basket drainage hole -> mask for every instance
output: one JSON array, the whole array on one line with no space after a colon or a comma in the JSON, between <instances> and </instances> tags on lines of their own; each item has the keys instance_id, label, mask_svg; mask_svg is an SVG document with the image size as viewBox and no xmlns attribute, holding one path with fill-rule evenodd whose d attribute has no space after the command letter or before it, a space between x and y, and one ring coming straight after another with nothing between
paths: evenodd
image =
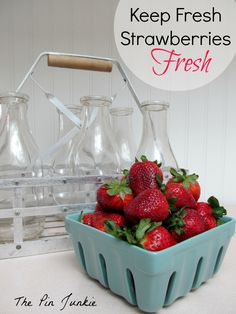
<instances>
[{"instance_id":1,"label":"basket drainage hole","mask_svg":"<svg viewBox=\"0 0 236 314\"><path fill-rule=\"evenodd\" d=\"M99 254L99 259L101 267L103 280L105 285L108 287L109 287L107 272L107 269L105 260L102 254Z\"/></svg>"},{"instance_id":2,"label":"basket drainage hole","mask_svg":"<svg viewBox=\"0 0 236 314\"><path fill-rule=\"evenodd\" d=\"M136 291L135 287L135 283L134 278L132 272L128 269L126 269L126 275L128 284L129 294L131 298L133 304L137 304Z\"/></svg>"},{"instance_id":3,"label":"basket drainage hole","mask_svg":"<svg viewBox=\"0 0 236 314\"><path fill-rule=\"evenodd\" d=\"M194 288L198 281L200 273L203 260L203 257L201 257L198 262L194 278L192 288Z\"/></svg>"},{"instance_id":4,"label":"basket drainage hole","mask_svg":"<svg viewBox=\"0 0 236 314\"><path fill-rule=\"evenodd\" d=\"M78 244L79 252L82 264L85 271L87 272L87 270L86 266L84 253L83 248L80 242L78 242Z\"/></svg>"},{"instance_id":5,"label":"basket drainage hole","mask_svg":"<svg viewBox=\"0 0 236 314\"><path fill-rule=\"evenodd\" d=\"M213 274L215 274L218 270L222 255L223 251L223 246L222 246L219 251L217 256L216 261L214 268Z\"/></svg>"},{"instance_id":6,"label":"basket drainage hole","mask_svg":"<svg viewBox=\"0 0 236 314\"><path fill-rule=\"evenodd\" d=\"M165 302L163 303L168 303L169 301L170 296L173 288L174 282L176 276L176 272L173 272L169 279L169 280L166 293Z\"/></svg>"}]
</instances>

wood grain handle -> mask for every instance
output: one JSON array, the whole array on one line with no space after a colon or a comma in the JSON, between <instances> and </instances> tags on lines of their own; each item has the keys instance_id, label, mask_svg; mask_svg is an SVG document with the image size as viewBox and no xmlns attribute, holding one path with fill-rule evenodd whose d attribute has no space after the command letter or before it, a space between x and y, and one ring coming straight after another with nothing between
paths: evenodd
<instances>
[{"instance_id":1,"label":"wood grain handle","mask_svg":"<svg viewBox=\"0 0 236 314\"><path fill-rule=\"evenodd\" d=\"M97 71L104 72L111 72L112 70L112 62L107 60L93 59L94 58L84 57L73 56L57 55L50 55L49 53L48 58L48 66L56 67L69 68L85 70Z\"/></svg>"}]
</instances>

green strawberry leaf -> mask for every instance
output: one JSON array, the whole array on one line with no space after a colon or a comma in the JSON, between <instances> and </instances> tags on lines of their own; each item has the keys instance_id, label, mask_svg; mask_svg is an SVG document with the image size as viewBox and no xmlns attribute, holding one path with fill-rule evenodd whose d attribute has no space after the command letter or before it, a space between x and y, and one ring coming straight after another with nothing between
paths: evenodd
<instances>
[{"instance_id":1,"label":"green strawberry leaf","mask_svg":"<svg viewBox=\"0 0 236 314\"><path fill-rule=\"evenodd\" d=\"M123 200L124 200L126 193L123 191L122 190L119 194L120 198Z\"/></svg>"},{"instance_id":2,"label":"green strawberry leaf","mask_svg":"<svg viewBox=\"0 0 236 314\"><path fill-rule=\"evenodd\" d=\"M207 201L209 205L213 208L215 207L219 207L220 206L219 202L217 198L213 196L212 196L210 197L209 197Z\"/></svg>"},{"instance_id":3,"label":"green strawberry leaf","mask_svg":"<svg viewBox=\"0 0 236 314\"><path fill-rule=\"evenodd\" d=\"M170 231L174 231L178 234L182 234L180 233L184 231L182 230L185 225L185 223L183 219L187 213L184 209L184 207L182 208L176 212L173 212L171 216L169 217L165 223L166 224L166 228Z\"/></svg>"},{"instance_id":4,"label":"green strawberry leaf","mask_svg":"<svg viewBox=\"0 0 236 314\"><path fill-rule=\"evenodd\" d=\"M105 220L104 223L104 225L106 232L112 235L117 238L124 240L126 240L125 232L124 231L122 227L117 227L114 221L112 220Z\"/></svg>"},{"instance_id":5,"label":"green strawberry leaf","mask_svg":"<svg viewBox=\"0 0 236 314\"><path fill-rule=\"evenodd\" d=\"M126 241L131 244L137 244L137 240L133 232L133 230L126 228L125 233Z\"/></svg>"},{"instance_id":6,"label":"green strawberry leaf","mask_svg":"<svg viewBox=\"0 0 236 314\"><path fill-rule=\"evenodd\" d=\"M195 174L192 174L188 176L187 175L186 179L188 182L195 183L199 177L199 176Z\"/></svg>"},{"instance_id":7,"label":"green strawberry leaf","mask_svg":"<svg viewBox=\"0 0 236 314\"><path fill-rule=\"evenodd\" d=\"M176 228L175 230L176 234L180 236L181 235L184 233L183 229L180 228Z\"/></svg>"},{"instance_id":8,"label":"green strawberry leaf","mask_svg":"<svg viewBox=\"0 0 236 314\"><path fill-rule=\"evenodd\" d=\"M126 178L122 178L120 181L118 178L115 178L115 179L107 181L106 184L107 194L110 196L120 195L123 200L125 196L127 194L132 194L132 190L130 189L126 180Z\"/></svg>"},{"instance_id":9,"label":"green strawberry leaf","mask_svg":"<svg viewBox=\"0 0 236 314\"><path fill-rule=\"evenodd\" d=\"M170 172L173 178L174 182L182 182L184 180L184 176L177 172L178 171L174 168L170 168Z\"/></svg>"},{"instance_id":10,"label":"green strawberry leaf","mask_svg":"<svg viewBox=\"0 0 236 314\"><path fill-rule=\"evenodd\" d=\"M170 168L170 172L173 177L175 177L179 176L179 174L175 168Z\"/></svg>"},{"instance_id":11,"label":"green strawberry leaf","mask_svg":"<svg viewBox=\"0 0 236 314\"><path fill-rule=\"evenodd\" d=\"M224 216L222 215L227 215L227 210L222 206L218 206L220 207L216 207L212 209L213 216L216 218L220 218Z\"/></svg>"},{"instance_id":12,"label":"green strawberry leaf","mask_svg":"<svg viewBox=\"0 0 236 314\"><path fill-rule=\"evenodd\" d=\"M161 186L162 184L162 179L160 174L159 173L156 175L156 179L159 185Z\"/></svg>"},{"instance_id":13,"label":"green strawberry leaf","mask_svg":"<svg viewBox=\"0 0 236 314\"><path fill-rule=\"evenodd\" d=\"M185 226L185 224L183 220L184 219L177 218L176 221L177 225L181 228Z\"/></svg>"},{"instance_id":14,"label":"green strawberry leaf","mask_svg":"<svg viewBox=\"0 0 236 314\"><path fill-rule=\"evenodd\" d=\"M160 222L152 222L151 227L146 231L149 232L162 225L162 224L161 220Z\"/></svg>"},{"instance_id":15,"label":"green strawberry leaf","mask_svg":"<svg viewBox=\"0 0 236 314\"><path fill-rule=\"evenodd\" d=\"M129 172L129 170L128 169L124 169L123 172L123 174L126 178L128 176Z\"/></svg>"},{"instance_id":16,"label":"green strawberry leaf","mask_svg":"<svg viewBox=\"0 0 236 314\"><path fill-rule=\"evenodd\" d=\"M184 180L183 183L184 188L188 190L190 186L190 183L186 180Z\"/></svg>"},{"instance_id":17,"label":"green strawberry leaf","mask_svg":"<svg viewBox=\"0 0 236 314\"><path fill-rule=\"evenodd\" d=\"M172 181L177 183L180 182L178 178L175 177L174 176L172 180L174 180Z\"/></svg>"},{"instance_id":18,"label":"green strawberry leaf","mask_svg":"<svg viewBox=\"0 0 236 314\"><path fill-rule=\"evenodd\" d=\"M148 161L147 157L144 155L141 156L141 161L144 162Z\"/></svg>"},{"instance_id":19,"label":"green strawberry leaf","mask_svg":"<svg viewBox=\"0 0 236 314\"><path fill-rule=\"evenodd\" d=\"M184 188L188 190L190 186L190 183L196 183L196 182L199 177L198 175L194 173L195 174L187 175L187 171L184 169L182 168L178 170L181 172L178 172L175 168L171 168L170 170L170 174L171 172L173 182L183 182L183 184Z\"/></svg>"},{"instance_id":20,"label":"green strawberry leaf","mask_svg":"<svg viewBox=\"0 0 236 314\"><path fill-rule=\"evenodd\" d=\"M170 214L172 214L176 212L178 210L174 204L169 204L169 210Z\"/></svg>"},{"instance_id":21,"label":"green strawberry leaf","mask_svg":"<svg viewBox=\"0 0 236 314\"><path fill-rule=\"evenodd\" d=\"M224 221L222 219L218 219L216 220L217 226L224 224Z\"/></svg>"},{"instance_id":22,"label":"green strawberry leaf","mask_svg":"<svg viewBox=\"0 0 236 314\"><path fill-rule=\"evenodd\" d=\"M160 174L158 173L156 176L156 180L158 184L159 188L162 192L165 192L166 190L166 185L162 183L162 179Z\"/></svg>"},{"instance_id":23,"label":"green strawberry leaf","mask_svg":"<svg viewBox=\"0 0 236 314\"><path fill-rule=\"evenodd\" d=\"M108 195L110 196L114 196L118 193L117 192L113 187L112 189L108 189L107 192Z\"/></svg>"},{"instance_id":24,"label":"green strawberry leaf","mask_svg":"<svg viewBox=\"0 0 236 314\"><path fill-rule=\"evenodd\" d=\"M207 201L210 206L212 207L212 211L213 215L216 219L223 217L223 215L227 215L227 211L222 205L221 207L217 198L213 196L211 196Z\"/></svg>"},{"instance_id":25,"label":"green strawberry leaf","mask_svg":"<svg viewBox=\"0 0 236 314\"><path fill-rule=\"evenodd\" d=\"M182 168L180 168L181 173L182 171L183 176L187 176L187 172L186 169Z\"/></svg>"},{"instance_id":26,"label":"green strawberry leaf","mask_svg":"<svg viewBox=\"0 0 236 314\"><path fill-rule=\"evenodd\" d=\"M151 226L151 219L147 218L143 218L145 219L141 219L137 227L135 235L137 240L139 241L142 240L146 232Z\"/></svg>"},{"instance_id":27,"label":"green strawberry leaf","mask_svg":"<svg viewBox=\"0 0 236 314\"><path fill-rule=\"evenodd\" d=\"M177 198L176 197L172 197L168 199L168 202L171 206L171 204L175 204L177 200Z\"/></svg>"},{"instance_id":28,"label":"green strawberry leaf","mask_svg":"<svg viewBox=\"0 0 236 314\"><path fill-rule=\"evenodd\" d=\"M106 220L105 219L104 224L106 231L110 234L114 234L112 235L116 234L117 227L116 226L115 222L112 220Z\"/></svg>"},{"instance_id":29,"label":"green strawberry leaf","mask_svg":"<svg viewBox=\"0 0 236 314\"><path fill-rule=\"evenodd\" d=\"M156 160L154 161L153 161L160 169L162 165L162 162L157 163L159 162Z\"/></svg>"},{"instance_id":30,"label":"green strawberry leaf","mask_svg":"<svg viewBox=\"0 0 236 314\"><path fill-rule=\"evenodd\" d=\"M127 187L125 187L124 190L125 193L128 194L132 194L132 192L131 188Z\"/></svg>"},{"instance_id":31,"label":"green strawberry leaf","mask_svg":"<svg viewBox=\"0 0 236 314\"><path fill-rule=\"evenodd\" d=\"M78 222L81 222L82 224L83 212L82 210L78 218Z\"/></svg>"}]
</instances>

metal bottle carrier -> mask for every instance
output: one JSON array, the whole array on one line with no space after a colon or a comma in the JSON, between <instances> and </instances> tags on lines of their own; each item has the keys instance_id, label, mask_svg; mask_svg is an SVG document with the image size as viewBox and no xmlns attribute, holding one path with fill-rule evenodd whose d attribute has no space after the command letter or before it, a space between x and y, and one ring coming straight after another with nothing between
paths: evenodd
<instances>
[{"instance_id":1,"label":"metal bottle carrier","mask_svg":"<svg viewBox=\"0 0 236 314\"><path fill-rule=\"evenodd\" d=\"M65 230L63 221L55 220L55 215L65 214L86 209L94 208L95 203L84 203L42 206L34 207L24 207L22 200L22 195L24 188L29 187L37 188L73 184L92 184L97 188L104 181L114 176L67 176L36 178L22 178L4 179L0 180L0 189L11 189L14 193L13 208L3 209L0 210L0 220L6 218L12 218L14 227L14 242L0 244L0 259L41 254L68 250L72 249L72 244L68 235ZM75 128L81 128L81 121L69 110L65 106L62 102L51 93L46 91L33 77L34 69L43 57L47 57L48 61L48 66L86 70L105 72L111 72L114 64L117 67L125 84L129 89L139 109L141 110L141 105L134 89L125 72L119 62L115 59L76 54L53 52L43 52L37 58L15 91L18 92L21 90L28 78L31 78L36 84L45 94L46 98L59 110L64 114L75 124ZM23 217L41 216L45 217L45 225L44 230L39 239L23 241ZM74 134L73 129L50 148L47 152L43 154L44 157L49 156L56 150ZM115 98L117 94L112 97Z\"/></svg>"}]
</instances>

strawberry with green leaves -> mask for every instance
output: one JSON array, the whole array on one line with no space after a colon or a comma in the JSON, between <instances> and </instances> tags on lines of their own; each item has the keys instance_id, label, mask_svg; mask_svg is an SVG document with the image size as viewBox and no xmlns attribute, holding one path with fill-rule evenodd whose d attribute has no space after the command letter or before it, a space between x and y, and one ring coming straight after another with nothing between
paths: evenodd
<instances>
[{"instance_id":1,"label":"strawberry with green leaves","mask_svg":"<svg viewBox=\"0 0 236 314\"><path fill-rule=\"evenodd\" d=\"M136 161L131 167L127 175L127 180L129 185L132 190L134 195L136 196L145 190L150 188L154 188L158 189L159 187L158 183L157 182L156 177L159 176L160 180L163 181L163 173L156 161L155 162L151 161L148 160L145 156L141 156L141 161L136 160Z\"/></svg>"},{"instance_id":2,"label":"strawberry with green leaves","mask_svg":"<svg viewBox=\"0 0 236 314\"><path fill-rule=\"evenodd\" d=\"M127 227L119 228L116 227L113 222L107 220L106 224L107 232L119 238L128 242L128 243L136 245L153 252L160 251L176 244L177 243L170 233L165 227L161 226L161 222L152 222L150 218L140 219L139 223L130 228Z\"/></svg>"},{"instance_id":3,"label":"strawberry with green leaves","mask_svg":"<svg viewBox=\"0 0 236 314\"><path fill-rule=\"evenodd\" d=\"M104 232L107 232L105 225L105 222L109 220L109 221L113 221L117 228L121 226L125 225L125 220L123 215L116 213L104 213L104 215L96 217L93 220L92 226L97 229Z\"/></svg>"},{"instance_id":4,"label":"strawberry with green leaves","mask_svg":"<svg viewBox=\"0 0 236 314\"><path fill-rule=\"evenodd\" d=\"M173 168L171 168L170 171L172 178L167 182L167 186L171 184L172 183L177 183L181 185L187 190L189 191L197 202L200 196L201 190L198 180L197 182L199 176L195 174L193 174L187 175L187 173L185 169L180 169L180 172Z\"/></svg>"},{"instance_id":5,"label":"strawberry with green leaves","mask_svg":"<svg viewBox=\"0 0 236 314\"><path fill-rule=\"evenodd\" d=\"M117 228L121 226L125 225L125 220L124 216L118 213L95 211L97 212L81 214L79 221L90 226L95 228L103 232L106 232L105 222L108 221L108 220L113 222Z\"/></svg>"},{"instance_id":6,"label":"strawberry with green leaves","mask_svg":"<svg viewBox=\"0 0 236 314\"><path fill-rule=\"evenodd\" d=\"M140 242L140 245L144 248L150 251L160 251L176 244L177 242L166 228L162 226L158 226L153 229L147 232L143 238Z\"/></svg>"},{"instance_id":7,"label":"strawberry with green leaves","mask_svg":"<svg viewBox=\"0 0 236 314\"><path fill-rule=\"evenodd\" d=\"M208 230L213 228L220 224L223 224L221 219L224 215L228 214L227 213L226 209L222 206L220 206L219 201L213 196L212 196L206 201L208 202L198 202L197 204L197 208L196 208L198 212L201 216L206 226L207 231Z\"/></svg>"},{"instance_id":8,"label":"strawberry with green leaves","mask_svg":"<svg viewBox=\"0 0 236 314\"><path fill-rule=\"evenodd\" d=\"M132 192L130 188L128 186L125 177L121 180L117 179L114 179L110 180L97 189L97 201L98 203L104 211L111 210L115 211L119 211L123 210L124 206L131 202L133 198Z\"/></svg>"},{"instance_id":9,"label":"strawberry with green leaves","mask_svg":"<svg viewBox=\"0 0 236 314\"><path fill-rule=\"evenodd\" d=\"M185 189L182 183L174 182L169 182L164 189L164 190L167 200L171 201L175 200L174 205L177 209L184 207L196 208L196 202L193 196L189 191L190 190Z\"/></svg>"},{"instance_id":10,"label":"strawberry with green leaves","mask_svg":"<svg viewBox=\"0 0 236 314\"><path fill-rule=\"evenodd\" d=\"M178 243L179 242L185 240L206 231L206 229L205 224L197 210L190 208L182 208L171 216L166 223L167 228Z\"/></svg>"},{"instance_id":11,"label":"strawberry with green leaves","mask_svg":"<svg viewBox=\"0 0 236 314\"><path fill-rule=\"evenodd\" d=\"M138 194L128 205L124 207L124 213L127 220L131 225L138 223L138 221L144 218L149 218L153 221L162 221L166 219L169 215L169 205L165 196L160 190L153 188L149 188Z\"/></svg>"}]
</instances>

